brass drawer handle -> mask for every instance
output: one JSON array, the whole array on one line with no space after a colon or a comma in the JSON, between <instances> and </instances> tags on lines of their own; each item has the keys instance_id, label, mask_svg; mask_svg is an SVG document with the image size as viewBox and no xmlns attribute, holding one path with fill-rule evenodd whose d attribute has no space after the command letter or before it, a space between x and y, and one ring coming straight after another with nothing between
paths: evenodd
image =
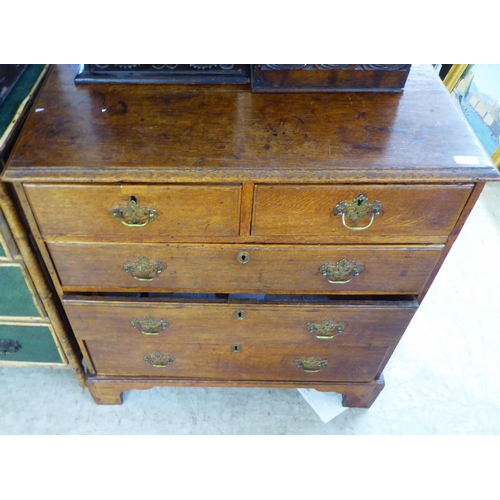
<instances>
[{"instance_id":1,"label":"brass drawer handle","mask_svg":"<svg viewBox=\"0 0 500 500\"><path fill-rule=\"evenodd\" d=\"M307 373L314 373L319 371L324 368L328 365L329 361L328 359L319 360L313 356L306 359L300 359L295 360L296 366L302 370Z\"/></svg>"},{"instance_id":2,"label":"brass drawer handle","mask_svg":"<svg viewBox=\"0 0 500 500\"><path fill-rule=\"evenodd\" d=\"M133 318L130 324L141 333L145 335L151 336L155 336L168 327L169 323L164 319L157 320L151 316L145 316L143 319Z\"/></svg>"},{"instance_id":3,"label":"brass drawer handle","mask_svg":"<svg viewBox=\"0 0 500 500\"><path fill-rule=\"evenodd\" d=\"M307 324L308 330L318 339L333 339L337 335L343 332L347 326L347 322L336 323L332 320L328 319L320 323L315 322L311 322Z\"/></svg>"},{"instance_id":4,"label":"brass drawer handle","mask_svg":"<svg viewBox=\"0 0 500 500\"><path fill-rule=\"evenodd\" d=\"M345 259L341 259L334 265L327 262L319 268L319 272L326 277L327 281L332 284L347 284L355 277L365 270L365 267L359 263L351 263Z\"/></svg>"},{"instance_id":5,"label":"brass drawer handle","mask_svg":"<svg viewBox=\"0 0 500 500\"><path fill-rule=\"evenodd\" d=\"M171 364L175 361L175 357L172 355L165 355L160 352L157 352L153 354L146 354L144 357L144 361L149 364L150 364L154 367L158 368L162 368L166 367Z\"/></svg>"},{"instance_id":6,"label":"brass drawer handle","mask_svg":"<svg viewBox=\"0 0 500 500\"><path fill-rule=\"evenodd\" d=\"M157 218L158 214L156 210L145 207L140 207L134 197L131 198L126 207L113 209L110 211L111 215L120 221L124 225L128 227L142 227L153 221Z\"/></svg>"},{"instance_id":7,"label":"brass drawer handle","mask_svg":"<svg viewBox=\"0 0 500 500\"><path fill-rule=\"evenodd\" d=\"M22 345L18 342L20 341L9 339L0 339L0 354L8 355L9 354L13 354L19 351L22 347Z\"/></svg>"},{"instance_id":8,"label":"brass drawer handle","mask_svg":"<svg viewBox=\"0 0 500 500\"><path fill-rule=\"evenodd\" d=\"M126 272L131 274L136 280L141 281L153 281L159 276L162 271L166 269L166 265L159 261L152 262L144 256L140 256L135 262L128 260L123 264L123 266Z\"/></svg>"},{"instance_id":9,"label":"brass drawer handle","mask_svg":"<svg viewBox=\"0 0 500 500\"><path fill-rule=\"evenodd\" d=\"M372 224L375 217L383 213L383 207L380 201L377 200L372 203L367 203L368 198L362 193L355 198L351 204L347 203L347 201L342 201L335 206L333 213L334 216L342 216L342 222L345 227L353 231L359 231L368 229ZM360 218L367 216L371 216L371 219L368 225L362 227L350 226L345 221L346 215L352 223L356 223Z\"/></svg>"}]
</instances>

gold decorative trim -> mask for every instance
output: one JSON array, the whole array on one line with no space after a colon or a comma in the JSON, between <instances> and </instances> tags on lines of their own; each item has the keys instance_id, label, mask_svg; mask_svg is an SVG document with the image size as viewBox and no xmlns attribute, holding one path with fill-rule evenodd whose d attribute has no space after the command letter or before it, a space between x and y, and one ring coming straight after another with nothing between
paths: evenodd
<instances>
[{"instance_id":1,"label":"gold decorative trim","mask_svg":"<svg viewBox=\"0 0 500 500\"><path fill-rule=\"evenodd\" d=\"M456 64L452 66L452 67L445 77L443 82L448 91L451 92L455 87L465 71L469 65L467 64Z\"/></svg>"},{"instance_id":2,"label":"gold decorative trim","mask_svg":"<svg viewBox=\"0 0 500 500\"><path fill-rule=\"evenodd\" d=\"M492 159L494 163L497 167L500 167L500 147L496 149L492 155Z\"/></svg>"}]
</instances>

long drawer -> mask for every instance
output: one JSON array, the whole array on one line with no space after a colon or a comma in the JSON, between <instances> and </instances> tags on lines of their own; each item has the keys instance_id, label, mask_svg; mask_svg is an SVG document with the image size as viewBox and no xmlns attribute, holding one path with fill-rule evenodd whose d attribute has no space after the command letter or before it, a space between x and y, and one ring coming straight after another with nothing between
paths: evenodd
<instances>
[{"instance_id":1,"label":"long drawer","mask_svg":"<svg viewBox=\"0 0 500 500\"><path fill-rule=\"evenodd\" d=\"M44 239L50 241L59 239L77 241L108 242L163 242L194 237L225 237L238 236L239 230L241 185L200 185L49 185L25 184L25 189Z\"/></svg>"},{"instance_id":2,"label":"long drawer","mask_svg":"<svg viewBox=\"0 0 500 500\"><path fill-rule=\"evenodd\" d=\"M120 341L127 345L139 347L152 336L165 343L241 344L298 344L314 346L365 345L395 345L403 334L419 305L414 301L352 301L332 300L328 298L298 302L291 300L285 301L280 297L280 301L262 300L255 303L247 299L239 301L215 300L168 300L105 298L73 298L69 296L63 300L66 312L70 320L76 337L80 340Z\"/></svg>"},{"instance_id":3,"label":"long drawer","mask_svg":"<svg viewBox=\"0 0 500 500\"><path fill-rule=\"evenodd\" d=\"M371 382L379 375L392 349L384 346L317 346L313 347L294 344L246 344L236 351L229 345L193 343L189 344L169 344L160 339L151 338L139 346L131 346L121 340L93 341L84 342L92 367L97 375L128 376L147 376L192 379L247 380L284 380L297 381L300 387L300 381L332 381Z\"/></svg>"},{"instance_id":4,"label":"long drawer","mask_svg":"<svg viewBox=\"0 0 500 500\"><path fill-rule=\"evenodd\" d=\"M390 293L413 294L420 292L441 254L441 246L401 247L303 246L169 245L112 245L52 243L48 246L63 287L67 291L130 291L252 293L300 293L337 294L350 293L385 294Z\"/></svg>"},{"instance_id":5,"label":"long drawer","mask_svg":"<svg viewBox=\"0 0 500 500\"><path fill-rule=\"evenodd\" d=\"M354 185L313 186L294 185L258 185L255 189L254 210L252 228L252 235L259 237L282 236L309 237L314 241L353 243L445 243L471 192L473 185L399 186Z\"/></svg>"}]
</instances>

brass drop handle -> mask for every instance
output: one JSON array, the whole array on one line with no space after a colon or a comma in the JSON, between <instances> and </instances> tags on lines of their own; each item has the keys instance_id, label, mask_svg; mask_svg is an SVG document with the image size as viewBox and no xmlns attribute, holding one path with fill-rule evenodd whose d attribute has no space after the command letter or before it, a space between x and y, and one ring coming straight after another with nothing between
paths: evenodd
<instances>
[{"instance_id":1,"label":"brass drop handle","mask_svg":"<svg viewBox=\"0 0 500 500\"><path fill-rule=\"evenodd\" d=\"M332 284L347 284L366 269L361 263L352 263L345 259L341 259L335 264L325 263L319 268L319 272L326 277L327 281Z\"/></svg>"},{"instance_id":2,"label":"brass drop handle","mask_svg":"<svg viewBox=\"0 0 500 500\"><path fill-rule=\"evenodd\" d=\"M326 340L335 338L338 334L342 333L347 326L346 322L335 323L333 320L327 319L320 323L316 322L311 322L307 324L307 328L317 339L321 339Z\"/></svg>"},{"instance_id":3,"label":"brass drop handle","mask_svg":"<svg viewBox=\"0 0 500 500\"><path fill-rule=\"evenodd\" d=\"M313 373L318 372L324 368L328 365L329 361L328 359L319 360L313 356L306 359L302 359L300 358L295 361L296 366L302 370L307 373Z\"/></svg>"},{"instance_id":4,"label":"brass drop handle","mask_svg":"<svg viewBox=\"0 0 500 500\"><path fill-rule=\"evenodd\" d=\"M133 318L130 324L142 334L149 336L154 336L159 335L159 333L167 328L170 324L164 319L156 320L153 316L145 316L143 319Z\"/></svg>"},{"instance_id":5,"label":"brass drop handle","mask_svg":"<svg viewBox=\"0 0 500 500\"><path fill-rule=\"evenodd\" d=\"M18 342L20 341L9 339L0 339L0 354L6 355L11 354L13 354L19 351L22 347L22 345Z\"/></svg>"},{"instance_id":6,"label":"brass drop handle","mask_svg":"<svg viewBox=\"0 0 500 500\"><path fill-rule=\"evenodd\" d=\"M123 265L126 272L131 274L136 280L141 281L153 281L160 275L162 271L166 269L166 265L159 261L152 262L144 256L140 256L136 261L127 260Z\"/></svg>"},{"instance_id":7,"label":"brass drop handle","mask_svg":"<svg viewBox=\"0 0 500 500\"><path fill-rule=\"evenodd\" d=\"M345 227L353 231L360 231L368 229L372 224L375 217L383 213L383 207L380 201L376 200L372 203L367 202L368 198L362 193L354 199L352 203L347 203L347 201L342 201L335 206L333 213L334 216L342 216L342 222ZM370 222L366 225L361 227L357 226L351 226L346 223L346 217L348 217L352 223L356 223L360 219L367 216L371 216Z\"/></svg>"},{"instance_id":8,"label":"brass drop handle","mask_svg":"<svg viewBox=\"0 0 500 500\"><path fill-rule=\"evenodd\" d=\"M156 368L164 368L171 364L175 361L175 357L172 355L165 355L161 352L157 352L153 354L146 354L144 357L144 361L149 364Z\"/></svg>"},{"instance_id":9,"label":"brass drop handle","mask_svg":"<svg viewBox=\"0 0 500 500\"><path fill-rule=\"evenodd\" d=\"M142 227L155 220L158 215L157 211L153 209L145 207L140 207L135 197L131 197L131 198L127 205L123 208L117 208L110 211L111 215L120 221L124 225L128 227Z\"/></svg>"}]
</instances>

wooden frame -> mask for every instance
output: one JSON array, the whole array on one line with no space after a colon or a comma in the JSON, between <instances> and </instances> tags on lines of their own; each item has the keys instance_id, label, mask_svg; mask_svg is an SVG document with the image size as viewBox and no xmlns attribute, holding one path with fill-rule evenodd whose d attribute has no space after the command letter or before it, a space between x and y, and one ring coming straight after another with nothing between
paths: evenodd
<instances>
[{"instance_id":1,"label":"wooden frame","mask_svg":"<svg viewBox=\"0 0 500 500\"><path fill-rule=\"evenodd\" d=\"M444 84L452 96L456 95L460 91L458 91L460 83L466 83L466 79L470 72L474 66L497 66L500 73L500 65L481 65L457 64L452 66L452 67L444 79ZM471 122L471 120L467 119L467 115L463 110L462 106L456 101L457 106L461 109L464 115L485 148L491 155L492 160L496 166L500 167L500 143L492 153L491 151L491 141L488 139L489 145L485 144L481 137L479 135ZM498 79L498 91L498 95L500 95L500 79ZM497 118L498 128L500 129L500 118ZM468 87L466 93L463 97L465 97L470 92ZM500 131L496 129L496 135L498 136ZM496 142L500 142L500 138L499 136Z\"/></svg>"}]
</instances>

